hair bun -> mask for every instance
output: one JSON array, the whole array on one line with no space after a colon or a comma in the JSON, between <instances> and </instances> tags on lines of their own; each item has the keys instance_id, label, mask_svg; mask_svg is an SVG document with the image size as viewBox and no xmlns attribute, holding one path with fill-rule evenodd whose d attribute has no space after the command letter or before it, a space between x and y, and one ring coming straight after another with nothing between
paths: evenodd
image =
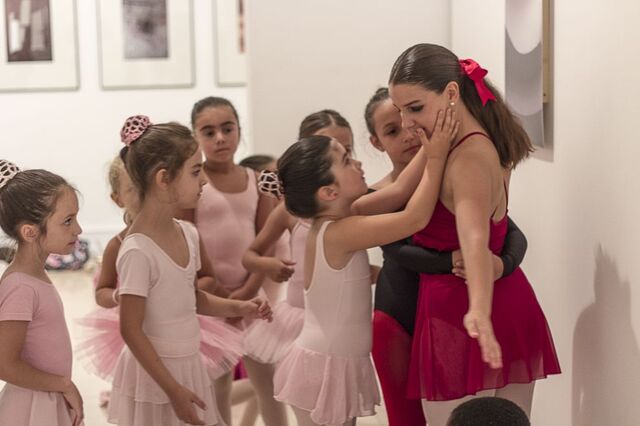
<instances>
[{"instance_id":1,"label":"hair bun","mask_svg":"<svg viewBox=\"0 0 640 426\"><path fill-rule=\"evenodd\" d=\"M258 180L258 187L261 192L272 197L277 199L281 199L284 193L282 183L277 173L278 172L274 172L265 170L260 173Z\"/></svg>"},{"instance_id":2,"label":"hair bun","mask_svg":"<svg viewBox=\"0 0 640 426\"><path fill-rule=\"evenodd\" d=\"M0 190L13 178L20 172L20 169L14 164L6 160L0 160Z\"/></svg>"},{"instance_id":3,"label":"hair bun","mask_svg":"<svg viewBox=\"0 0 640 426\"><path fill-rule=\"evenodd\" d=\"M126 146L130 145L141 137L142 135L152 124L148 116L142 115L138 115L127 118L120 132L121 140Z\"/></svg>"}]
</instances>

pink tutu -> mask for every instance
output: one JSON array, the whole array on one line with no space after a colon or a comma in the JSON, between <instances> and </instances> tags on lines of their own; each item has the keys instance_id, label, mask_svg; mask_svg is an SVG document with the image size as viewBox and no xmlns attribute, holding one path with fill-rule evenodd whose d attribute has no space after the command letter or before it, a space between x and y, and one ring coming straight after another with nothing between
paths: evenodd
<instances>
[{"instance_id":1,"label":"pink tutu","mask_svg":"<svg viewBox=\"0 0 640 426\"><path fill-rule=\"evenodd\" d=\"M375 415L375 405L380 405L380 398L374 370L370 357L340 357L308 350L294 344L277 367L274 377L274 389L275 399L310 412L312 420L318 424L327 425L339 425L353 418Z\"/></svg>"},{"instance_id":2,"label":"pink tutu","mask_svg":"<svg viewBox=\"0 0 640 426\"><path fill-rule=\"evenodd\" d=\"M54 426L72 426L73 419L72 414L60 392L49 392L35 391L23 388L7 383L0 393L0 425L41 426L41 425Z\"/></svg>"},{"instance_id":3,"label":"pink tutu","mask_svg":"<svg viewBox=\"0 0 640 426\"><path fill-rule=\"evenodd\" d=\"M178 419L167 395L149 375L133 356L129 350L125 350L122 354L115 372L112 391L108 409L108 421L123 426L153 425L158 426L184 426L185 424ZM212 380L208 374L199 353L191 355L176 357L161 357L163 363L175 379L182 385L196 394L207 406L207 410L203 410L194 405L199 418L203 419L206 425L225 425L218 412Z\"/></svg>"},{"instance_id":4,"label":"pink tutu","mask_svg":"<svg viewBox=\"0 0 640 426\"><path fill-rule=\"evenodd\" d=\"M76 320L78 324L82 325L85 329L86 336L78 345L75 349L78 359L82 361L87 370L101 378L109 381L113 376L117 361L125 344L120 334L119 309L115 308L109 309L99 307L82 318Z\"/></svg>"},{"instance_id":5,"label":"pink tutu","mask_svg":"<svg viewBox=\"0 0 640 426\"><path fill-rule=\"evenodd\" d=\"M270 364L279 362L283 357L301 332L304 322L304 309L291 306L286 302L280 302L273 308L273 321L269 323L265 321L256 321L248 328L245 334L244 345L245 353L250 357L261 363Z\"/></svg>"},{"instance_id":6,"label":"pink tutu","mask_svg":"<svg viewBox=\"0 0 640 426\"><path fill-rule=\"evenodd\" d=\"M199 315L198 318L200 326L201 338L200 351L204 363L209 373L210 377L214 380L229 372L233 371L240 360L244 353L242 344L243 336L242 332L218 318Z\"/></svg>"},{"instance_id":7,"label":"pink tutu","mask_svg":"<svg viewBox=\"0 0 640 426\"><path fill-rule=\"evenodd\" d=\"M119 312L118 308L108 309L100 307L76 322L86 328L87 337L75 348L79 360L83 361L87 370L106 380L111 380L120 354L125 344L120 334L119 323ZM205 316L198 316L201 333L201 340L200 351L211 378L215 379L233 370L235 366L243 355L242 334L238 330L219 319Z\"/></svg>"}]
</instances>

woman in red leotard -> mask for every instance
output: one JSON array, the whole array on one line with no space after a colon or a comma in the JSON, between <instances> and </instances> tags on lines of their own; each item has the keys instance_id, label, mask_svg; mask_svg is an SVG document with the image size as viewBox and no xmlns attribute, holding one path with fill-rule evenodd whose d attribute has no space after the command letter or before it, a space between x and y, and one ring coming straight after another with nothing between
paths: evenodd
<instances>
[{"instance_id":1,"label":"woman in red leotard","mask_svg":"<svg viewBox=\"0 0 640 426\"><path fill-rule=\"evenodd\" d=\"M372 355L384 397L388 426L426 426L420 399L407 399L406 393L412 338L416 315L420 273L433 274L453 273L464 278L464 269L460 249L454 252L423 248L412 243L408 238L382 247L384 261L376 285L374 307ZM393 167L389 174L370 187L376 191L394 183L416 154L421 142L407 129L403 129L401 116L389 97L388 88L379 88L366 105L364 116L372 145L387 155ZM523 261L527 245L526 238L513 221L509 220L504 247L500 256L493 256L495 280L510 275Z\"/></svg>"},{"instance_id":2,"label":"woman in red leotard","mask_svg":"<svg viewBox=\"0 0 640 426\"><path fill-rule=\"evenodd\" d=\"M429 225L413 237L416 244L441 251L462 250L467 276L466 281L452 274L421 274L415 327L409 371L408 396L423 399L423 408L431 426L444 425L451 410L465 398L482 392L504 397L518 403L529 415L535 380L561 372L549 327L531 286L520 269L494 283L491 257L502 250L507 226L508 186L512 169L533 151L529 138L496 91L484 78L487 72L472 60L460 60L446 48L429 44L419 44L406 50L394 64L389 81L391 98L401 113L404 127L410 130L424 129L426 137L430 136L439 110L453 108L460 123L459 133L454 140L443 179L440 197ZM388 202L385 208L397 208L415 188L414 179L401 179L385 194L384 189L373 195Z\"/></svg>"}]
</instances>

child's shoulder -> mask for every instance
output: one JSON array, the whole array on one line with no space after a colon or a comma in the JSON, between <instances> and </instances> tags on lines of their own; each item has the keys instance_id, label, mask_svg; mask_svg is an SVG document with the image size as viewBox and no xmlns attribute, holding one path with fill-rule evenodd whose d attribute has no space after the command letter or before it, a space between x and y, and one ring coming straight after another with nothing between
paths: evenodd
<instances>
[{"instance_id":1,"label":"child's shoulder","mask_svg":"<svg viewBox=\"0 0 640 426\"><path fill-rule=\"evenodd\" d=\"M197 250L200 245L200 236L196 226L192 222L176 219L175 218L176 223L180 226L186 239L190 243L189 245L193 248L191 249Z\"/></svg>"},{"instance_id":2,"label":"child's shoulder","mask_svg":"<svg viewBox=\"0 0 640 426\"><path fill-rule=\"evenodd\" d=\"M126 231L128 230L124 230L117 234L109 240L106 247L105 248L105 252L113 252L117 253L126 237Z\"/></svg>"},{"instance_id":3,"label":"child's shoulder","mask_svg":"<svg viewBox=\"0 0 640 426\"><path fill-rule=\"evenodd\" d=\"M198 238L198 231L196 225L191 222L186 220L178 219L174 219L175 221L185 233L188 237L192 237L194 236Z\"/></svg>"},{"instance_id":4,"label":"child's shoulder","mask_svg":"<svg viewBox=\"0 0 640 426\"><path fill-rule=\"evenodd\" d=\"M52 285L25 273L13 271L8 271L2 278L0 281L0 299L4 299L9 294L16 292L27 294L32 294L37 293L38 288L44 284L50 286Z\"/></svg>"},{"instance_id":5,"label":"child's shoulder","mask_svg":"<svg viewBox=\"0 0 640 426\"><path fill-rule=\"evenodd\" d=\"M132 252L140 252L146 257L150 257L154 252L156 248L156 244L152 238L144 233L140 232L130 232L121 242L117 241L113 242L113 248L116 249L115 253L117 253L117 258L120 259L127 253Z\"/></svg>"},{"instance_id":6,"label":"child's shoulder","mask_svg":"<svg viewBox=\"0 0 640 426\"><path fill-rule=\"evenodd\" d=\"M273 221L279 226L286 228L291 232L300 219L293 215L287 210L284 202L280 202L282 203L277 204L270 214L270 216L273 216Z\"/></svg>"}]
</instances>

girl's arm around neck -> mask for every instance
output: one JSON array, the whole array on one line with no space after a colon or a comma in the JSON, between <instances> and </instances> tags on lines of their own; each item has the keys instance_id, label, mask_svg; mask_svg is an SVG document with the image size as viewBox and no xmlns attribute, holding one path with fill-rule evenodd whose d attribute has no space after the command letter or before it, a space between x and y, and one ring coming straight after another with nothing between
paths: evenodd
<instances>
[{"instance_id":1,"label":"girl's arm around neck","mask_svg":"<svg viewBox=\"0 0 640 426\"><path fill-rule=\"evenodd\" d=\"M360 250L387 244L409 236L422 229L428 224L438 199L446 158L431 158L428 162L420 183L403 211L371 216L351 216L332 223L327 229L325 240L328 247L334 246L344 253L350 253Z\"/></svg>"},{"instance_id":2,"label":"girl's arm around neck","mask_svg":"<svg viewBox=\"0 0 640 426\"><path fill-rule=\"evenodd\" d=\"M427 138L425 131L421 129L417 129L417 134L422 144L422 150L428 159L425 163L420 182L408 202L404 210L375 216L352 216L336 221L327 228L326 247L337 253L339 259L343 256L348 257L350 253L372 247L387 244L408 236L424 228L430 220L439 196L442 179L451 143L458 130L459 124L450 109L445 112L439 111L431 138Z\"/></svg>"},{"instance_id":3,"label":"girl's arm around neck","mask_svg":"<svg viewBox=\"0 0 640 426\"><path fill-rule=\"evenodd\" d=\"M364 195L354 202L352 206L352 211L358 215L375 215L394 212L402 208L407 202L411 195L416 189L421 179L427 160L423 147L419 151L394 182L374 192Z\"/></svg>"}]
</instances>

